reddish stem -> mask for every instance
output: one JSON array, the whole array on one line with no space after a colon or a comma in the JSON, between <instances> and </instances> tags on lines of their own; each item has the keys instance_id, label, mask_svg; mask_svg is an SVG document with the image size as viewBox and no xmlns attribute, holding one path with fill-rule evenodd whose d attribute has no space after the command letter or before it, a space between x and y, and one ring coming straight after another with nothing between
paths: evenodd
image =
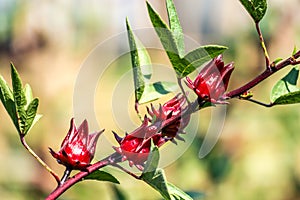
<instances>
[{"instance_id":1,"label":"reddish stem","mask_svg":"<svg viewBox=\"0 0 300 200\"><path fill-rule=\"evenodd\" d=\"M114 163L111 165L125 172L136 179L141 180L141 177L136 175L136 174L133 173L124 168L116 163Z\"/></svg>"},{"instance_id":2,"label":"reddish stem","mask_svg":"<svg viewBox=\"0 0 300 200\"><path fill-rule=\"evenodd\" d=\"M258 33L261 45L262 48L264 53L266 65L266 68L269 69L270 67L270 60L267 50L264 40L261 30L259 26L259 22L255 23L255 25L257 32Z\"/></svg>"},{"instance_id":3,"label":"reddish stem","mask_svg":"<svg viewBox=\"0 0 300 200\"><path fill-rule=\"evenodd\" d=\"M62 195L65 191L75 184L83 180L84 178L85 177L93 172L110 164L113 163L119 162L119 154L117 153L113 153L113 154L102 160L97 162L90 166L86 168L86 170L78 173L72 177L68 179L61 185L56 188L46 199L47 200L53 200L57 198Z\"/></svg>"},{"instance_id":4,"label":"reddish stem","mask_svg":"<svg viewBox=\"0 0 300 200\"><path fill-rule=\"evenodd\" d=\"M27 143L25 139L25 135L24 134L20 134L20 140L25 149L46 169L55 179L59 186L60 182L60 179L58 175L41 159L30 147Z\"/></svg>"},{"instance_id":5,"label":"reddish stem","mask_svg":"<svg viewBox=\"0 0 300 200\"><path fill-rule=\"evenodd\" d=\"M233 98L238 96L242 94L255 86L275 73L281 69L289 65L296 65L300 62L295 60L300 57L300 51L299 51L291 57L275 65L270 68L268 68L263 72L252 80L241 87L224 94L224 98ZM271 66L273 64L272 62Z\"/></svg>"}]
</instances>

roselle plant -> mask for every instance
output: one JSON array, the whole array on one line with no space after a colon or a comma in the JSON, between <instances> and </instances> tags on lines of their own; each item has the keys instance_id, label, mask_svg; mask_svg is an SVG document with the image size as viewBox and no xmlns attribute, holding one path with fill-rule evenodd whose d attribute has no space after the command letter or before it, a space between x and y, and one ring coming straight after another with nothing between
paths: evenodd
<instances>
[{"instance_id":1,"label":"roselle plant","mask_svg":"<svg viewBox=\"0 0 300 200\"><path fill-rule=\"evenodd\" d=\"M57 183L53 190L45 199L56 199L76 183L90 179L102 181L107 181L118 184L118 179L101 169L105 167L114 167L123 171L139 181L143 181L159 192L164 199L193 199L188 194L167 181L163 169L157 167L160 158L159 149L169 142L176 144L184 141L185 134L190 134L184 130L190 121L191 115L207 107L216 106L220 104L229 104L230 100L234 98L251 102L266 107L289 104L300 103L300 90L296 85L299 73L298 68L293 67L288 74L276 83L272 89L270 103L264 103L254 99L254 95L250 90L278 71L286 67L300 64L300 52L295 48L291 56L285 59L270 60L268 52L260 27L260 22L266 13L267 7L267 0L239 0L253 20L260 40L260 44L265 58L265 70L247 83L231 91L227 91L233 69L238 70L239 66L234 67L234 63L224 64L222 53L228 48L217 45L201 46L186 54L182 27L179 21L174 4L172 0L166 0L166 5L169 22L164 22L160 16L150 4L146 2L149 16L155 30L169 59L177 78L177 83L161 82L150 83L151 73L145 66L151 66L151 59L146 49L131 29L128 18L126 24L132 64L135 90L135 110L141 121L140 126L130 133L118 133L111 131L119 145L112 147L115 152L101 160L93 161L97 142L104 130L89 133L88 123L85 119L78 128L75 124L74 118L71 119L70 128L62 142L60 149L53 147L49 148L51 154L57 162L66 168L62 178L35 153L26 142L26 137L31 128L39 119L41 115L37 113L39 102L38 98L33 98L31 89L28 83L24 86L15 67L11 63L11 75L12 89L6 82L1 75L0 80L0 97L3 105L10 117L18 133L22 145L53 177ZM154 101L169 93L173 93L174 97L170 99L161 105L155 105ZM128 162L130 167L136 167L141 173L135 173L118 165L122 162ZM199 72L194 81L188 76L204 64L204 67ZM148 113L144 116L140 116L139 108L144 105ZM177 94L172 90L171 86L179 86L181 92ZM71 176L71 171L76 171L75 175ZM183 84L188 86L188 90L184 89Z\"/></svg>"}]
</instances>

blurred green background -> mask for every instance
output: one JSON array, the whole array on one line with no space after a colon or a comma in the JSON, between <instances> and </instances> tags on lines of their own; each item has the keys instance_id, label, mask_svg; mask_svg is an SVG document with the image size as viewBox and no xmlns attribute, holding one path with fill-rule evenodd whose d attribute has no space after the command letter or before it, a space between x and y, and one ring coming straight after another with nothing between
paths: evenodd
<instances>
[{"instance_id":1,"label":"blurred green background","mask_svg":"<svg viewBox=\"0 0 300 200\"><path fill-rule=\"evenodd\" d=\"M144 0L110 0L92 1L76 0L72 1L0 0L0 72L6 80L10 80L9 62L12 61L18 69L23 81L31 84L35 96L40 98L39 112L44 116L31 131L27 137L28 142L35 151L61 175L65 169L56 163L46 149L50 146L57 151L69 127L69 121L73 114L72 101L75 82L82 63L92 49L99 43L116 34L125 31L125 17L128 16L133 28L151 27ZM202 191L206 196L198 199L228 199L295 200L300 198L300 138L299 133L300 105L280 106L269 109L238 100L231 100L222 134L216 146L208 156L202 159L198 159L198 153L210 121L210 108L201 112L199 121L200 127L192 144L177 161L165 168L168 180L184 190L194 194ZM234 61L236 67L230 83L230 88L234 89L252 78L264 69L264 59L252 21L238 1L204 0L194 0L184 1L174 0L185 34L202 44L218 44L228 46L224 58L226 62ZM13 200L34 199L43 199L55 186L55 181L21 146L10 120L1 105L0 115L0 198ZM300 2L296 0L269 0L269 9L261 24L272 61L278 57L286 58L290 55L295 45L300 46ZM158 193L146 185L115 169L106 169L120 179L121 185L114 186L108 183L88 181L76 185L65 193L60 199L72 200L83 199L122 199L118 192L124 193L123 199L144 200L162 199ZM287 68L267 80L253 90L255 98L268 102L270 91L274 83L287 73ZM96 116L111 116L110 102L104 100L112 94L108 87L95 96L102 103L96 105ZM163 1L151 0L150 2L163 17L167 17ZM122 70L116 69L104 84L112 85L114 80L122 75ZM106 128L106 135L110 135L110 129L118 128L112 120L106 123L101 123L101 128ZM130 59L118 61L117 66L123 65L130 70ZM151 55L153 60L167 60L165 55ZM107 54L117 54L116 50ZM97 151L101 151L100 145Z\"/></svg>"}]
</instances>

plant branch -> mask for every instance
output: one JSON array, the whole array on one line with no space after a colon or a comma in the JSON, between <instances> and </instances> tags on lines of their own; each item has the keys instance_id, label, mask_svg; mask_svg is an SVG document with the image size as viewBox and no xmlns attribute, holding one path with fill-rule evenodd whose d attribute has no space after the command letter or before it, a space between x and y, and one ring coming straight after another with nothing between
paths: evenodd
<instances>
[{"instance_id":1,"label":"plant branch","mask_svg":"<svg viewBox=\"0 0 300 200\"><path fill-rule=\"evenodd\" d=\"M184 96L186 100L188 105L190 105L190 103L189 99L188 99L185 91L182 85L181 79L182 80L181 78L177 78L177 81L182 93Z\"/></svg>"},{"instance_id":2,"label":"plant branch","mask_svg":"<svg viewBox=\"0 0 300 200\"><path fill-rule=\"evenodd\" d=\"M125 169L116 163L121 162L121 155L118 153L114 153L106 158L86 168L86 170L78 173L74 176L68 179L62 184L53 191L45 200L50 200L55 199L64 193L65 191L78 182L82 181L86 176L99 169L105 166L110 165L114 166L122 170L137 179L141 179L139 177ZM248 83L241 87L225 94L224 97L229 98L237 97L241 94L253 87L277 71L289 65L295 65L299 63L296 59L300 57L300 50L295 55L281 62L272 69L267 69L261 74ZM162 127L168 126L178 119L183 118L199 110L203 106L204 106L203 102L198 102L198 98L194 102L190 103L180 116L165 121L162 125ZM247 99L250 101L256 103L260 105L269 106L258 101Z\"/></svg>"},{"instance_id":3,"label":"plant branch","mask_svg":"<svg viewBox=\"0 0 300 200\"><path fill-rule=\"evenodd\" d=\"M112 163L111 165L125 172L136 179L140 180L141 178L142 177L138 176L135 174L129 171L118 164L116 163Z\"/></svg>"},{"instance_id":4,"label":"plant branch","mask_svg":"<svg viewBox=\"0 0 300 200\"><path fill-rule=\"evenodd\" d=\"M93 172L110 164L119 162L121 161L119 153L114 153L100 161L97 162L88 167L87 167L85 171L81 171L72 177L68 179L62 184L53 191L46 199L47 200L53 200L57 198L62 195L65 191L75 184L83 180L84 178L85 177Z\"/></svg>"},{"instance_id":5,"label":"plant branch","mask_svg":"<svg viewBox=\"0 0 300 200\"><path fill-rule=\"evenodd\" d=\"M60 183L60 179L58 175L41 159L30 147L26 142L25 137L25 135L20 135L20 140L25 149L42 165L55 179L57 182L59 186Z\"/></svg>"},{"instance_id":6,"label":"plant branch","mask_svg":"<svg viewBox=\"0 0 300 200\"><path fill-rule=\"evenodd\" d=\"M275 73L285 67L291 65L295 65L299 64L299 61L296 60L300 57L300 51L298 51L292 56L275 65L271 68L267 68L266 70L249 82L242 86L236 89L226 93L223 96L224 99L227 99L237 97L245 92L246 92Z\"/></svg>"},{"instance_id":7,"label":"plant branch","mask_svg":"<svg viewBox=\"0 0 300 200\"><path fill-rule=\"evenodd\" d=\"M262 48L264 53L266 64L266 68L269 69L270 67L270 60L267 50L264 40L262 33L259 26L259 22L255 23L256 30L259 36L260 41L261 45Z\"/></svg>"},{"instance_id":8,"label":"plant branch","mask_svg":"<svg viewBox=\"0 0 300 200\"><path fill-rule=\"evenodd\" d=\"M140 180L140 177L134 174L117 164L118 163L122 161L122 156L118 153L113 153L113 154L94 164L86 168L85 170L78 173L72 177L68 179L53 191L46 199L47 200L52 200L57 198L60 196L67 190L72 186L78 182L82 181L86 176L99 169L108 165L110 165L118 168L135 178L139 180ZM175 118L173 118L164 122L162 126L167 126L167 125L172 123L175 121L199 110L200 105L197 99L186 108L181 115Z\"/></svg>"},{"instance_id":9,"label":"plant branch","mask_svg":"<svg viewBox=\"0 0 300 200\"><path fill-rule=\"evenodd\" d=\"M274 104L271 103L269 104L264 103L251 98L239 98L239 99L248 101L262 106L267 107L272 107Z\"/></svg>"},{"instance_id":10,"label":"plant branch","mask_svg":"<svg viewBox=\"0 0 300 200\"><path fill-rule=\"evenodd\" d=\"M105 166L110 165L117 167L124 171L135 178L139 180L139 177L126 170L122 167L115 163L121 162L121 155L118 153L114 153L106 158L86 168L86 170L78 173L74 176L68 179L61 185L54 190L45 200L50 200L55 199L64 193L65 191L78 182L82 181L86 176L99 169ZM300 63L296 59L300 57L300 51L299 51L291 57L281 62L276 65L271 69L267 69L255 78L243 86L235 90L231 91L227 93L222 96L226 99L230 98L237 97L247 91L273 74L277 71L289 65L295 65ZM197 98L194 102L190 103L180 116L165 121L162 125L162 127L168 126L177 120L185 117L199 110L200 109L205 107L204 102L199 102ZM253 100L247 99L250 101L268 107L268 105L257 101L252 99Z\"/></svg>"}]
</instances>

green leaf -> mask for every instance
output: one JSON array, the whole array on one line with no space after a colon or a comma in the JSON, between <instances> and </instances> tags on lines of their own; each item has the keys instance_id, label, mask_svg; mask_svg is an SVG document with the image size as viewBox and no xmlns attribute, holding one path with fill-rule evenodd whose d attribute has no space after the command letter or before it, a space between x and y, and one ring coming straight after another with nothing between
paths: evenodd
<instances>
[{"instance_id":1,"label":"green leaf","mask_svg":"<svg viewBox=\"0 0 300 200\"><path fill-rule=\"evenodd\" d=\"M190 191L186 193L188 194L188 195L192 197L192 199L196 200L205 199L205 193L196 191Z\"/></svg>"},{"instance_id":2,"label":"green leaf","mask_svg":"<svg viewBox=\"0 0 300 200\"><path fill-rule=\"evenodd\" d=\"M291 68L293 69L283 78L275 84L272 90L271 95L271 101L273 102L278 98L283 95L287 94L291 92L294 92L299 90L296 86L299 73L299 70L295 68Z\"/></svg>"},{"instance_id":3,"label":"green leaf","mask_svg":"<svg viewBox=\"0 0 300 200\"><path fill-rule=\"evenodd\" d=\"M190 196L180 189L174 185L170 183L167 184L168 188L170 195L171 193L172 199L179 200L194 200L190 197L192 196Z\"/></svg>"},{"instance_id":4,"label":"green leaf","mask_svg":"<svg viewBox=\"0 0 300 200\"><path fill-rule=\"evenodd\" d=\"M5 108L13 122L19 134L25 135L36 121L40 118L41 115L37 115L37 109L39 102L37 98L33 99L31 87L27 84L25 86L23 90L23 88L21 79L16 69L11 62L11 72L12 88L12 92L11 90L1 75L0 78L0 98Z\"/></svg>"},{"instance_id":5,"label":"green leaf","mask_svg":"<svg viewBox=\"0 0 300 200\"><path fill-rule=\"evenodd\" d=\"M19 124L25 124L26 116L26 114L25 107L27 103L24 91L23 91L21 78L20 78L18 73L16 69L12 63L11 64L11 76L13 89L13 93L14 101L16 106L16 110L19 118ZM20 134L24 134L24 126L20 125L22 126L19 125L19 129L18 130Z\"/></svg>"},{"instance_id":6,"label":"green leaf","mask_svg":"<svg viewBox=\"0 0 300 200\"><path fill-rule=\"evenodd\" d=\"M158 147L153 145L152 143L152 148L150 153L147 159L143 172L144 176L153 176L153 174L156 170L158 166L160 156L159 153Z\"/></svg>"},{"instance_id":7,"label":"green leaf","mask_svg":"<svg viewBox=\"0 0 300 200\"><path fill-rule=\"evenodd\" d=\"M84 178L84 180L91 180L106 181L118 184L120 183L114 176L107 172L99 170L98 170L96 171L95 171Z\"/></svg>"},{"instance_id":8,"label":"green leaf","mask_svg":"<svg viewBox=\"0 0 300 200\"><path fill-rule=\"evenodd\" d=\"M161 42L175 71L178 78L182 78L186 76L204 63L208 61L222 53L227 48L223 46L211 45L204 46L194 50L190 52L184 56L184 40L181 26L172 0L167 0L167 9L169 17L170 29L166 24L161 18L158 13L154 10L147 1L147 6L150 19Z\"/></svg>"},{"instance_id":9,"label":"green leaf","mask_svg":"<svg viewBox=\"0 0 300 200\"><path fill-rule=\"evenodd\" d=\"M276 64L283 60L283 58L277 58L272 62L275 64Z\"/></svg>"},{"instance_id":10,"label":"green leaf","mask_svg":"<svg viewBox=\"0 0 300 200\"><path fill-rule=\"evenodd\" d=\"M297 92L292 92L281 96L276 99L273 103L275 105L292 104L296 103L300 103L300 91L295 91Z\"/></svg>"},{"instance_id":11,"label":"green leaf","mask_svg":"<svg viewBox=\"0 0 300 200\"><path fill-rule=\"evenodd\" d=\"M126 19L127 32L130 49L133 72L135 89L135 95L136 101L139 101L143 93L145 88L145 84L150 80L152 73L151 62L150 57L147 51L140 41L136 38L132 30L128 21L128 19Z\"/></svg>"},{"instance_id":12,"label":"green leaf","mask_svg":"<svg viewBox=\"0 0 300 200\"><path fill-rule=\"evenodd\" d=\"M292 70L283 78L275 84L272 90L271 95L271 101L274 105L291 104L296 103L300 103L300 89L295 85L297 85L297 81L299 74L299 70L296 68L292 68Z\"/></svg>"},{"instance_id":13,"label":"green leaf","mask_svg":"<svg viewBox=\"0 0 300 200\"><path fill-rule=\"evenodd\" d=\"M26 110L29 104L33 99L32 89L31 88L29 84L25 84L24 91L25 96L27 104L26 103L25 108Z\"/></svg>"},{"instance_id":14,"label":"green leaf","mask_svg":"<svg viewBox=\"0 0 300 200\"><path fill-rule=\"evenodd\" d=\"M11 65L11 74L13 90L13 94L16 105L18 110L20 109L21 110L25 111L26 100L25 94L22 87L22 82L20 77L16 69L12 63Z\"/></svg>"},{"instance_id":15,"label":"green leaf","mask_svg":"<svg viewBox=\"0 0 300 200\"><path fill-rule=\"evenodd\" d=\"M170 200L171 200L171 197L168 191L166 179L164 173L165 172L161 169L157 169L160 157L158 147L154 146L152 142L151 148L152 147L151 151L149 155L143 172L141 176L141 179L147 183L161 194L165 199Z\"/></svg>"},{"instance_id":16,"label":"green leaf","mask_svg":"<svg viewBox=\"0 0 300 200\"><path fill-rule=\"evenodd\" d=\"M31 127L32 127L40 120L43 115L41 114L36 114L36 115L32 123Z\"/></svg>"},{"instance_id":17,"label":"green leaf","mask_svg":"<svg viewBox=\"0 0 300 200\"><path fill-rule=\"evenodd\" d=\"M18 119L17 112L16 108L15 103L12 99L8 99L6 102L6 110L8 113L13 122L13 123L18 131L19 131L19 123Z\"/></svg>"},{"instance_id":18,"label":"green leaf","mask_svg":"<svg viewBox=\"0 0 300 200\"><path fill-rule=\"evenodd\" d=\"M178 90L178 86L177 83L171 82L156 82L154 83L150 83L146 85L145 86L144 92L140 99L139 103L141 104L153 101L169 93L174 92Z\"/></svg>"},{"instance_id":19,"label":"green leaf","mask_svg":"<svg viewBox=\"0 0 300 200\"><path fill-rule=\"evenodd\" d=\"M151 6L148 2L146 2L147 4L148 13L153 26L162 43L163 46L167 53L170 52L177 55L179 59L179 54L175 40L171 31L164 21L163 21L159 15Z\"/></svg>"},{"instance_id":20,"label":"green leaf","mask_svg":"<svg viewBox=\"0 0 300 200\"><path fill-rule=\"evenodd\" d=\"M117 187L117 185L113 184L111 186L114 196L113 194L114 198L112 199L119 200L128 200L126 193Z\"/></svg>"},{"instance_id":21,"label":"green leaf","mask_svg":"<svg viewBox=\"0 0 300 200\"><path fill-rule=\"evenodd\" d=\"M167 200L171 200L171 197L168 191L168 188L164 172L162 169L155 169L157 170L153 172L155 173L147 172L142 174L141 179L147 183L156 190ZM153 173L153 177L152 175Z\"/></svg>"},{"instance_id":22,"label":"green leaf","mask_svg":"<svg viewBox=\"0 0 300 200\"><path fill-rule=\"evenodd\" d=\"M171 200L192 200L192 198L181 190L172 184L167 182L164 172L162 169L158 168L159 160L160 157L158 147L153 145L153 142L151 146L151 151L147 159L147 161L142 174L141 179L147 183L161 194L164 198L164 199Z\"/></svg>"},{"instance_id":23,"label":"green leaf","mask_svg":"<svg viewBox=\"0 0 300 200\"><path fill-rule=\"evenodd\" d=\"M184 77L191 73L197 68L199 67L206 62L210 60L223 53L227 48L227 47L215 45L205 45L207 46L202 46L188 53L184 58L189 64L180 69L180 77Z\"/></svg>"},{"instance_id":24,"label":"green leaf","mask_svg":"<svg viewBox=\"0 0 300 200\"><path fill-rule=\"evenodd\" d=\"M8 85L2 76L0 76L0 90L1 88L0 98L3 104L5 105L5 102L9 99L13 100L13 96L12 92L9 87Z\"/></svg>"},{"instance_id":25,"label":"green leaf","mask_svg":"<svg viewBox=\"0 0 300 200\"><path fill-rule=\"evenodd\" d=\"M0 97L1 101L9 115L13 122L16 128L19 129L18 120L18 118L14 101L13 95L11 90L6 82L2 76L0 76Z\"/></svg>"},{"instance_id":26,"label":"green leaf","mask_svg":"<svg viewBox=\"0 0 300 200\"><path fill-rule=\"evenodd\" d=\"M26 134L32 126L33 123L36 117L38 105L39 105L39 100L36 98L34 99L30 102L26 111L26 113L24 123L21 121L21 126L23 130L24 134Z\"/></svg>"},{"instance_id":27,"label":"green leaf","mask_svg":"<svg viewBox=\"0 0 300 200\"><path fill-rule=\"evenodd\" d=\"M169 28L161 18L154 10L148 2L147 1L147 6L150 19L155 30L165 50L174 69L178 77L180 74L180 69L184 67L186 63L185 64L185 60L180 59L179 53L175 39L170 29Z\"/></svg>"},{"instance_id":28,"label":"green leaf","mask_svg":"<svg viewBox=\"0 0 300 200\"><path fill-rule=\"evenodd\" d=\"M170 29L176 44L178 51L180 57L183 57L185 53L184 37L182 28L177 14L176 9L174 5L173 0L166 0L166 4L168 15Z\"/></svg>"},{"instance_id":29,"label":"green leaf","mask_svg":"<svg viewBox=\"0 0 300 200\"><path fill-rule=\"evenodd\" d=\"M247 11L251 16L256 23L258 23L264 16L266 12L267 8L267 0L240 0L240 1Z\"/></svg>"},{"instance_id":30,"label":"green leaf","mask_svg":"<svg viewBox=\"0 0 300 200\"><path fill-rule=\"evenodd\" d=\"M292 55L295 55L297 52L297 46L295 45L293 50Z\"/></svg>"}]
</instances>

